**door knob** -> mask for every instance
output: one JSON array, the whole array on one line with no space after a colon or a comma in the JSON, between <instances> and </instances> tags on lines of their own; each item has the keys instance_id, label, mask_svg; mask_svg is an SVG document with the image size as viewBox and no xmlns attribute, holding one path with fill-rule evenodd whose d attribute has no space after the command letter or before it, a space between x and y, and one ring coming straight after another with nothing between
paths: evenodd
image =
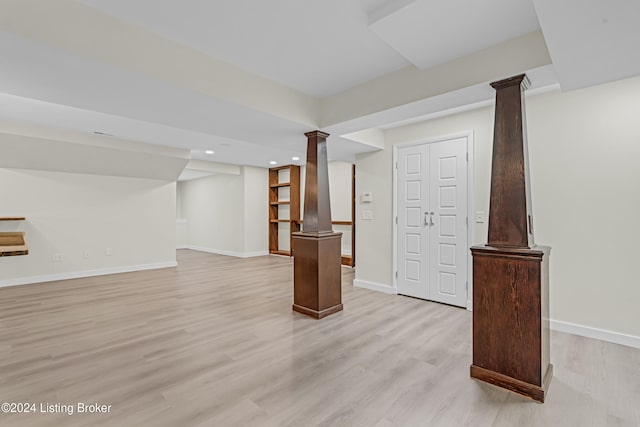
<instances>
[{"instance_id":1,"label":"door knob","mask_svg":"<svg viewBox=\"0 0 640 427\"><path fill-rule=\"evenodd\" d=\"M430 224L428 225L432 226L435 225L433 221L433 218L434 212L430 212Z\"/></svg>"}]
</instances>

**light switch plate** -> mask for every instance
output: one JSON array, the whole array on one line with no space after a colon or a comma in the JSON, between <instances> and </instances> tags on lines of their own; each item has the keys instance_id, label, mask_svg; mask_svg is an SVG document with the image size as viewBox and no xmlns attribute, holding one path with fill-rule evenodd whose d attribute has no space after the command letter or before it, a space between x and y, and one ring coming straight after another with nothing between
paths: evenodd
<instances>
[{"instance_id":1,"label":"light switch plate","mask_svg":"<svg viewBox=\"0 0 640 427\"><path fill-rule=\"evenodd\" d=\"M360 194L360 202L363 203L371 203L372 201L372 193L370 192L365 192Z\"/></svg>"},{"instance_id":2,"label":"light switch plate","mask_svg":"<svg viewBox=\"0 0 640 427\"><path fill-rule=\"evenodd\" d=\"M484 211L476 211L475 214L475 222L478 223L484 223L485 221L485 215Z\"/></svg>"},{"instance_id":3,"label":"light switch plate","mask_svg":"<svg viewBox=\"0 0 640 427\"><path fill-rule=\"evenodd\" d=\"M373 212L368 210L364 211L362 211L362 219L365 220L372 220L373 218Z\"/></svg>"}]
</instances>

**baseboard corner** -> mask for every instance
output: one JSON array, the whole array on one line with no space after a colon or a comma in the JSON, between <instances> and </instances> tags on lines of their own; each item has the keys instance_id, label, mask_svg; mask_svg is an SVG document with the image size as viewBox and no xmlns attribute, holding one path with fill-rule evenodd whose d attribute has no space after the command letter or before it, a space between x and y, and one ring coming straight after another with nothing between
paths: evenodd
<instances>
[{"instance_id":1,"label":"baseboard corner","mask_svg":"<svg viewBox=\"0 0 640 427\"><path fill-rule=\"evenodd\" d=\"M354 279L353 284L356 287L367 289L388 294L393 294L393 295L397 294L397 290L393 287L388 285L357 279Z\"/></svg>"}]
</instances>

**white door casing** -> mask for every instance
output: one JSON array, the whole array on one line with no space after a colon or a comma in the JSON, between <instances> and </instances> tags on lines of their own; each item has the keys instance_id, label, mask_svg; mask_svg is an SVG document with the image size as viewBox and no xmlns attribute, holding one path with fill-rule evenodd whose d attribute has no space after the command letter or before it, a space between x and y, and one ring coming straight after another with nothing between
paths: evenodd
<instances>
[{"instance_id":1,"label":"white door casing","mask_svg":"<svg viewBox=\"0 0 640 427\"><path fill-rule=\"evenodd\" d=\"M464 307L468 304L467 285L469 264L468 243L468 136L445 138L397 148L396 205L397 222L396 241L397 293Z\"/></svg>"}]
</instances>

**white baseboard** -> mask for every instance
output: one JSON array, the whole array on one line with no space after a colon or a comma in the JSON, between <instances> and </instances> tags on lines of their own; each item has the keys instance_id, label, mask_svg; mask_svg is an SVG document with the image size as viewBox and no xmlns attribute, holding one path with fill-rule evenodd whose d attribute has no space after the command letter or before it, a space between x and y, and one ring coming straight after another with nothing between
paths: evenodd
<instances>
[{"instance_id":1,"label":"white baseboard","mask_svg":"<svg viewBox=\"0 0 640 427\"><path fill-rule=\"evenodd\" d=\"M554 330L599 340L636 348L640 348L640 337L606 330L599 329L572 323L554 320L550 320L550 327Z\"/></svg>"},{"instance_id":2,"label":"white baseboard","mask_svg":"<svg viewBox=\"0 0 640 427\"><path fill-rule=\"evenodd\" d=\"M270 255L268 251L244 252L239 252L222 250L204 247L191 245L184 248L184 249L188 249L203 252L216 254L235 257L242 258L247 258Z\"/></svg>"},{"instance_id":3,"label":"white baseboard","mask_svg":"<svg viewBox=\"0 0 640 427\"><path fill-rule=\"evenodd\" d=\"M257 251L255 252L249 252L242 254L241 258L247 258L263 256L268 256L270 252L266 251Z\"/></svg>"},{"instance_id":4,"label":"white baseboard","mask_svg":"<svg viewBox=\"0 0 640 427\"><path fill-rule=\"evenodd\" d=\"M3 280L0 281L0 288L5 287L32 284L73 279L90 277L124 273L148 270L176 267L178 262L173 262L169 262L148 264L118 267L90 270L62 273L34 276Z\"/></svg>"},{"instance_id":5,"label":"white baseboard","mask_svg":"<svg viewBox=\"0 0 640 427\"><path fill-rule=\"evenodd\" d=\"M353 286L371 290L381 292L388 294L397 294L397 290L391 286L386 285L357 279L353 280Z\"/></svg>"}]
</instances>

